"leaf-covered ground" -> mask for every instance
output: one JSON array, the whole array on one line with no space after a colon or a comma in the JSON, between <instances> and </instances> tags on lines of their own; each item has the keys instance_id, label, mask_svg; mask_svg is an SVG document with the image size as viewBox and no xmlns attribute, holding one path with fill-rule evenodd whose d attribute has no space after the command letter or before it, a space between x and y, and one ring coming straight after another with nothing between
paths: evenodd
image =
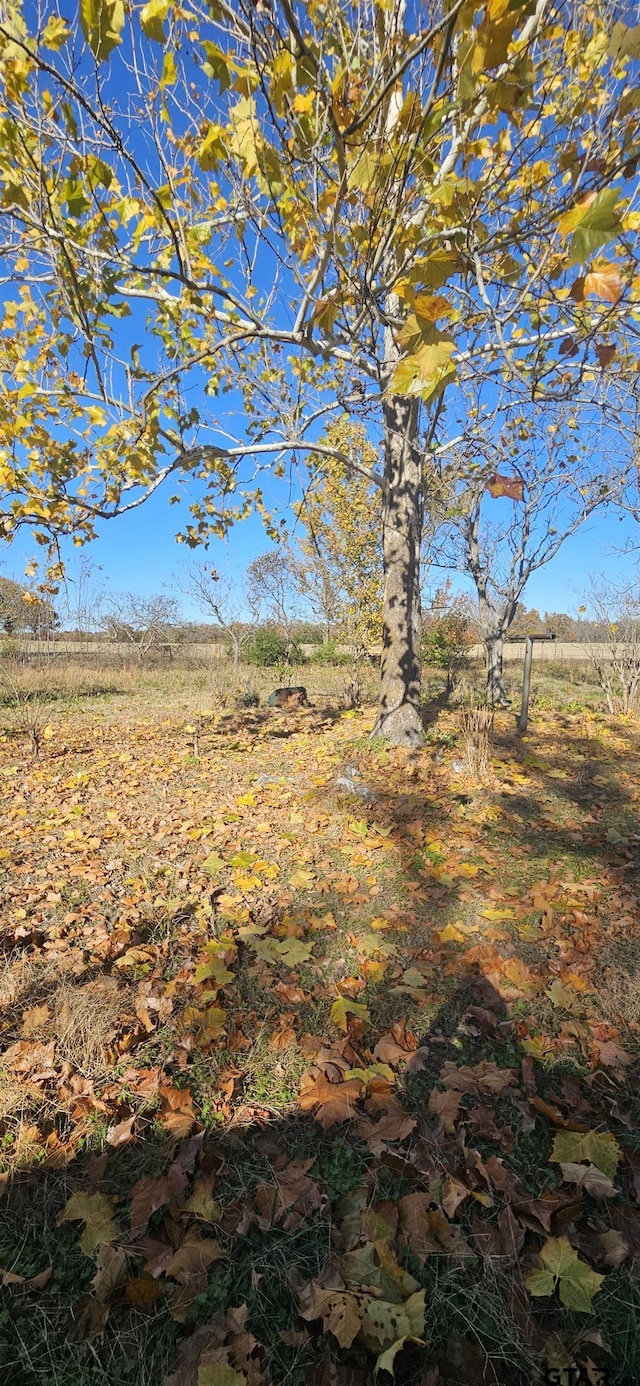
<instances>
[{"instance_id":1,"label":"leaf-covered ground","mask_svg":"<svg viewBox=\"0 0 640 1386\"><path fill-rule=\"evenodd\" d=\"M491 773L481 785L468 780L455 714L442 713L421 753L392 751L367 739L368 715L261 710L201 718L156 716L133 703L127 715L104 708L59 722L39 761L11 734L0 745L3 796L0 1135L4 1193L0 1206L0 1361L7 1386L260 1386L264 1384L401 1382L533 1385L572 1365L574 1381L633 1383L640 1380L640 1099L637 1082L640 1018L639 829L640 739L634 727L593 713L539 714L527 739L515 738L512 717L497 723Z\"/></svg>"}]
</instances>

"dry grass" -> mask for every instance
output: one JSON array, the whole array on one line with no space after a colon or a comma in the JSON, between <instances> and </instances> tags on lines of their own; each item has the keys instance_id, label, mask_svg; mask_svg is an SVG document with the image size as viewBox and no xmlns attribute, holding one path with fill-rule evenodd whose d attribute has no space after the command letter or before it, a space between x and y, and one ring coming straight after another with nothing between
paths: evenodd
<instances>
[{"instance_id":1,"label":"dry grass","mask_svg":"<svg viewBox=\"0 0 640 1386\"><path fill-rule=\"evenodd\" d=\"M34 1102L40 1094L8 1071L0 1064L0 1124L4 1130L9 1121L24 1119L27 1111L32 1112Z\"/></svg>"},{"instance_id":2,"label":"dry grass","mask_svg":"<svg viewBox=\"0 0 640 1386\"><path fill-rule=\"evenodd\" d=\"M28 740L30 751L34 758L38 758L40 751L49 731L48 724L48 699L46 689L33 687L21 677L22 671L19 665L12 669L6 662L0 666L0 691L3 701L10 709L17 732Z\"/></svg>"},{"instance_id":3,"label":"dry grass","mask_svg":"<svg viewBox=\"0 0 640 1386\"><path fill-rule=\"evenodd\" d=\"M597 1005L603 1016L611 1023L617 1026L622 1022L629 1027L640 1028L640 975L626 972L622 970L610 969L599 982L597 996Z\"/></svg>"},{"instance_id":4,"label":"dry grass","mask_svg":"<svg viewBox=\"0 0 640 1386\"><path fill-rule=\"evenodd\" d=\"M493 730L493 712L486 708L467 708L460 713L461 747L465 770L470 779L483 780L489 775L491 746Z\"/></svg>"},{"instance_id":5,"label":"dry grass","mask_svg":"<svg viewBox=\"0 0 640 1386\"><path fill-rule=\"evenodd\" d=\"M120 685L123 679L135 691L134 670L120 670L111 665L83 663L60 658L24 661L17 658L0 658L0 702L10 706L16 693L24 699L39 700L45 703L94 695L114 689Z\"/></svg>"},{"instance_id":6,"label":"dry grass","mask_svg":"<svg viewBox=\"0 0 640 1386\"><path fill-rule=\"evenodd\" d=\"M638 1032L640 1028L640 942L632 934L616 940L613 946L602 951L599 958L599 965L594 977L595 994L594 1003L600 1015L616 1027L622 1024L630 1026Z\"/></svg>"},{"instance_id":7,"label":"dry grass","mask_svg":"<svg viewBox=\"0 0 640 1386\"><path fill-rule=\"evenodd\" d=\"M85 1077L96 1079L104 1075L113 1064L113 1042L124 1012L130 1010L128 989L108 974L83 984L52 962L20 958L5 961L0 970L0 1003L2 1007L4 1038L10 1045L20 1039L36 1040L45 1043L55 1040L57 1061L67 1062ZM0 1059L0 1080L11 1087L13 1078Z\"/></svg>"},{"instance_id":8,"label":"dry grass","mask_svg":"<svg viewBox=\"0 0 640 1386\"><path fill-rule=\"evenodd\" d=\"M11 1023L13 1008L20 1015L28 1000L48 993L59 977L59 965L38 957L26 957L21 953L16 956L6 956L0 960L0 1006L5 1026Z\"/></svg>"},{"instance_id":9,"label":"dry grass","mask_svg":"<svg viewBox=\"0 0 640 1386\"><path fill-rule=\"evenodd\" d=\"M53 1125L59 1118L68 1115L68 1093L32 1080L38 1076L22 1063L14 1047L24 1041L25 1050L35 1052L46 1070L51 1060L48 1051L53 1040L56 1069L62 1063L91 1085L108 1077L116 1056L112 1045L126 1007L127 990L109 975L81 985L68 975L60 977L59 969L47 962L39 964L5 964L0 975L0 994L6 1003L4 1040L8 1039L9 1063L0 1055L0 1170L10 1173L42 1157L41 1125Z\"/></svg>"},{"instance_id":10,"label":"dry grass","mask_svg":"<svg viewBox=\"0 0 640 1386\"><path fill-rule=\"evenodd\" d=\"M243 663L235 670L232 660L185 658L164 664L144 664L106 659L102 657L80 661L69 656L19 662L16 658L2 660L0 651L0 667L8 668L22 706L30 703L44 709L47 722L52 721L56 729L61 715L65 721L82 710L84 701L96 699L91 715L106 717L110 724L134 725L142 714L158 720L184 715L193 720L211 713L267 703L268 695L285 681L305 685L312 705L345 707L345 671L343 667L322 667L309 663L293 668L285 679L276 668L259 668ZM0 730L26 740L25 731L17 725L13 710L15 699L3 692L0 678ZM360 672L359 702L363 705L374 705L377 694L378 672L374 664L367 664Z\"/></svg>"},{"instance_id":11,"label":"dry grass","mask_svg":"<svg viewBox=\"0 0 640 1386\"><path fill-rule=\"evenodd\" d=\"M487 918L467 940L441 940L442 924L460 918L465 930L508 892L509 907L562 856L562 881L580 853L588 883L619 860L606 841L607 821L582 839L583 785L575 789L571 748L579 719L536 720L536 750L561 779L533 767L527 784L510 714L496 714L495 781L459 795L446 777L461 751L478 778L489 768L491 715L472 706L448 711L432 733L444 750L431 771L432 747L409 760L365 739L371 716L346 721L319 716L320 699L344 680L344 671L309 667L293 672L307 687L317 710L289 716L267 709L211 717L212 671L175 669L138 673L136 688L59 722L65 755L29 765L26 747L5 746L14 799L0 875L8 906L7 948L49 950L55 962L8 961L0 971L0 999L5 999L3 1045L55 1043L55 1075L36 1091L31 1071L0 1070L0 1163L10 1170L44 1169L41 1186L72 1152L111 1149L109 1127L134 1120L129 1147L108 1161L125 1226L129 1182L147 1165L153 1178L168 1129L164 1101L147 1077L156 1065L172 1098L187 1093L210 1148L229 1150L220 1204L243 1197L252 1208L257 1181L274 1159L319 1159L324 1204L293 1232L253 1227L211 1276L203 1311L250 1301L252 1329L269 1348L273 1380L317 1380L315 1335L294 1373L278 1338L290 1320L277 1317L292 1266L307 1280L331 1255L331 1228L342 1216L340 1200L362 1186L366 1200L400 1198L408 1162L371 1164L350 1131L329 1136L297 1115L300 1078L310 1059L301 1037L337 1033L329 1017L338 983L362 973L371 1023L363 1045L403 1014L420 1037L457 1006L454 989L466 978L465 948L487 947L487 966L496 967L501 937L509 953L530 947L536 1003L523 1010L530 1031L553 1039L564 1022L544 988L557 960L556 939L539 939L528 908L510 925ZM539 1364L528 1328L531 1306L518 1268L432 1257L424 1270L431 1342L448 1353L451 1336L478 1345L478 1381L490 1356L498 1380L537 1381ZM281 911L312 945L312 956L290 975L261 966L249 945L229 964L233 980L217 1001L227 1013L224 1035L209 1043L193 977L207 938L218 939L225 927L216 874L202 868L212 848L230 863L220 883L231 884L231 857L244 850L277 864L280 876L266 874L259 893L245 877L247 911L281 941ZM13 1332L12 1364L33 1360L32 1378L41 1370L35 1320L38 1304L66 1330L74 1254L84 1276L76 1297L84 1295L92 1270L54 1225L64 1197L51 1217L51 1297L31 1298ZM638 1021L640 950L632 973L631 924L616 931L605 959L595 929L606 929L609 904L588 897L606 1015ZM533 1188L548 1185L549 1132L528 1133L517 1125L517 1169L531 1168ZM618 738L601 754L630 796L614 809L634 812L636 740ZM353 761L380 796L369 812L337 795L336 767ZM424 953L433 953L433 982L413 1010L399 972ZM370 965L371 922L397 906L380 938L397 950L387 980ZM68 1348L56 1341L47 1377L74 1386L92 1372L88 1356L72 1375ZM143 1335L127 1351L134 1367L103 1366L111 1380L150 1379ZM23 1252L24 1204L13 1201L9 1267L31 1274ZM476 1063L483 1039L451 1024L457 1060ZM517 1061L516 1029L506 1048L492 1034L481 1051L500 1067ZM427 1092L400 1079L399 1093L421 1121ZM129 1310L118 1295L104 1342L118 1342ZM148 996L172 1002L147 1035L142 1017ZM444 843L432 856L454 882L445 886L415 845ZM515 809L543 799L546 819L516 819ZM270 670L253 672L263 703L278 679ZM600 1019L596 996L579 993L576 1005ZM129 945L150 950L148 961L122 961ZM44 1218L40 1210L34 1241L40 1258ZM561 942L573 925L558 911ZM562 1064L580 1051L557 1046ZM51 1326L42 1319L41 1338L51 1342ZM434 1041L433 1074L443 1058ZM458 1168L459 1147L445 1156ZM194 724L201 736L192 756Z\"/></svg>"},{"instance_id":12,"label":"dry grass","mask_svg":"<svg viewBox=\"0 0 640 1386\"><path fill-rule=\"evenodd\" d=\"M49 999L52 1020L46 1025L48 1035L55 1040L58 1059L69 1062L75 1070L87 1078L96 1079L104 1075L113 1064L113 1042L119 1026L125 1002L124 989L119 986L116 979L106 975L79 987L69 979L64 980Z\"/></svg>"}]
</instances>

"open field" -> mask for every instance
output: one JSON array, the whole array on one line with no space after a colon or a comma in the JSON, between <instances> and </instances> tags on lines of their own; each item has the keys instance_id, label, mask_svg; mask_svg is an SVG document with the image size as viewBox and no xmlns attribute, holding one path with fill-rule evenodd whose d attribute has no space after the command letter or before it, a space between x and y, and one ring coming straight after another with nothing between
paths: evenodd
<instances>
[{"instance_id":1,"label":"open field","mask_svg":"<svg viewBox=\"0 0 640 1386\"><path fill-rule=\"evenodd\" d=\"M87 646L82 654L58 652L52 656L20 644L20 658L2 661L0 648L0 706L11 701L11 690L1 676L3 668L26 694L42 701L53 701L79 712L87 698L108 697L110 708L125 714L139 707L190 712L213 711L232 704L247 688L264 701L278 681L278 670L243 664L235 674L229 660L208 654L202 657L192 652L198 647L184 645L172 659L158 653L141 662L127 650L111 646L102 651ZM552 661L538 658L540 651L553 648L542 644L534 647L532 692L534 699L549 709L577 710L587 702L592 708L605 710L605 703L591 663L583 657ZM302 681L316 701L340 703L350 675L349 667L323 667L308 661L290 671L292 682ZM516 643L505 645L505 687L515 706L520 697L523 652ZM470 658L468 670L462 674L461 695L483 692L485 664L478 654ZM358 667L364 702L373 705L378 691L378 661L374 658ZM437 669L425 669L423 678L426 698L438 697L444 689L444 675ZM206 652L219 647L201 647Z\"/></svg>"},{"instance_id":2,"label":"open field","mask_svg":"<svg viewBox=\"0 0 640 1386\"><path fill-rule=\"evenodd\" d=\"M0 1211L0 1361L7 1386L321 1386L364 1386L371 1381L429 1386L534 1386L555 1368L580 1367L584 1381L630 1386L640 1380L640 1095L640 990L639 847L640 727L607 717L588 670L549 668L536 682L530 733L518 739L511 713L497 717L488 773L473 779L460 710L445 707L440 674L428 674L427 745L418 753L398 752L368 738L374 711L340 708L345 669L303 671L316 705L295 713L227 706L232 694L198 669L98 669L21 670L43 724L38 757L8 696L0 707L1 898ZM263 705L273 673L248 672Z\"/></svg>"},{"instance_id":3,"label":"open field","mask_svg":"<svg viewBox=\"0 0 640 1386\"><path fill-rule=\"evenodd\" d=\"M107 640L94 639L84 642L55 636L49 641L21 640L20 644L25 657L51 660L92 658L104 661L125 662L131 658L131 645ZM556 641L534 641L533 658L534 665L590 664L591 658L606 658L609 646L594 641L589 645L573 641ZM196 644L185 640L166 646L167 656L191 666L198 665L208 666L226 660L226 651L223 641ZM525 640L508 639L503 649L506 663L523 662L525 647ZM310 660L321 646L303 643L299 647L305 658ZM470 648L470 658L475 661L483 661L483 646L478 644ZM349 653L349 646L338 644L337 649L339 653ZM370 653L374 659L380 655L381 647L373 648Z\"/></svg>"}]
</instances>

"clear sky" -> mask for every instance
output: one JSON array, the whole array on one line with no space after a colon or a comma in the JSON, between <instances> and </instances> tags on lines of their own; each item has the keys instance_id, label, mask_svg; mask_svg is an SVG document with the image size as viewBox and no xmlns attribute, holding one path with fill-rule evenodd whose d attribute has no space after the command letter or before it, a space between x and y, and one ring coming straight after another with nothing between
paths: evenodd
<instances>
[{"instance_id":1,"label":"clear sky","mask_svg":"<svg viewBox=\"0 0 640 1386\"><path fill-rule=\"evenodd\" d=\"M80 551L68 544L63 547L71 587L81 558L88 558L101 571L101 584L107 592L131 591L144 595L176 591L176 578L190 563L206 557L213 567L239 578L250 561L270 545L260 518L256 515L234 527L226 541L213 540L208 551L193 551L175 542L176 530L191 520L186 506L169 506L169 497L178 490L188 502L191 484L169 480L163 489L133 513L101 525L97 541ZM636 559L618 552L640 529L626 518L621 524L613 514L597 515L564 545L554 560L532 576L524 595L526 603L542 611L573 611L579 606L591 575L632 576ZM121 112L122 128L156 181L165 181L150 134L129 118L129 99L135 90L127 88L127 64L132 60L126 41L107 72L107 92ZM281 271L267 235L260 242L251 288L270 295L278 275L278 294L273 314L290 323L294 293L290 260ZM147 310L141 299L129 317L117 321L117 359L126 361L133 342L142 343L140 365L151 367L160 351L157 339L146 329ZM0 571L19 580L32 558L43 555L26 529L4 553L0 545ZM246 287L247 270L233 232L220 232L219 248L231 283ZM224 396L208 402L217 425L217 409L234 411L241 438L245 424L241 392L233 393L233 375L225 383ZM267 505L285 513L292 497L286 479L279 483L266 472L261 477ZM183 396L199 407L204 400L202 385L186 376ZM209 90L205 102L207 111L225 113L231 94L217 104ZM179 597L185 618L198 617L197 609L185 598ZM174 113L176 131L183 127L180 101ZM420 15L420 5L412 0L408 11ZM84 52L86 71L92 70L92 59ZM8 283L0 294L12 295L15 289ZM464 579L455 576L454 586L468 586ZM215 173L225 189L223 168ZM117 156L113 156L114 169L121 168ZM170 105L175 99L165 94L163 99ZM213 433L206 435L206 442L216 441ZM198 494L195 482L191 496Z\"/></svg>"},{"instance_id":2,"label":"clear sky","mask_svg":"<svg viewBox=\"0 0 640 1386\"><path fill-rule=\"evenodd\" d=\"M178 597L185 618L203 619L197 608L175 590L175 577L191 563L205 559L220 571L240 577L250 560L271 546L259 516L252 516L234 527L225 541L213 539L207 553L202 549L192 550L174 540L176 532L187 515L188 484L178 488L185 496L185 505L169 506L168 499L177 489L172 481L136 511L103 524L97 540L79 551L69 543L64 550L71 582L82 557L101 567L101 583L107 592L133 591L146 596L169 590ZM532 576L525 594L526 604L539 610L574 613L581 602L591 574L631 578L636 570L637 556L619 553L627 541L640 543L640 527L631 519L612 513L596 515L574 536L566 541L556 558ZM28 561L39 553L28 531L23 531L9 548L0 553L0 571L21 581ZM263 479L266 500L293 521L287 506L291 494L287 482L267 477ZM462 577L454 576L454 586L469 586ZM444 575L433 573L434 584Z\"/></svg>"}]
</instances>

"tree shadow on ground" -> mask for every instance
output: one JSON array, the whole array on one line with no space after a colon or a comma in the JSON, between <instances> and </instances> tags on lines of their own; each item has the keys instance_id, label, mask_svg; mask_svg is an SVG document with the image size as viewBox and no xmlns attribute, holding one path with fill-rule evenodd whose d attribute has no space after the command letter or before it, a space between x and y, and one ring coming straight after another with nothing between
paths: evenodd
<instances>
[{"instance_id":1,"label":"tree shadow on ground","mask_svg":"<svg viewBox=\"0 0 640 1386\"><path fill-rule=\"evenodd\" d=\"M494 935L496 951L504 961L518 960L535 970L545 955L556 975L571 968L573 955L580 970L592 968L591 979L597 993L609 966L640 972L640 939L638 921L639 860L635 790L612 765L610 750L592 735L575 737L575 732L563 759L541 730L528 743L501 726L494 742L494 756L508 757L510 765L501 765L498 785L493 777L477 785L463 778L454 779L423 752L420 757L406 755L394 786L370 764L364 769L377 796L369 817L390 832L399 858L400 876L405 884L411 946L427 958L439 949L445 985L452 984L469 951ZM531 1009L558 1030L561 1017L542 999ZM511 903L510 892L522 918L508 918L516 912L507 908L504 919L493 925L482 918ZM437 943L442 930L459 925L467 935ZM622 737L637 754L638 736L631 728L622 728ZM603 1019L599 995L593 1003L593 1019ZM495 860L501 863L502 880L494 881ZM527 773L526 788L519 783L521 769ZM459 753L457 747L447 756L450 763ZM585 757L576 770L575 754Z\"/></svg>"},{"instance_id":2,"label":"tree shadow on ground","mask_svg":"<svg viewBox=\"0 0 640 1386\"><path fill-rule=\"evenodd\" d=\"M319 733L332 727L344 717L344 710L331 703L327 705L317 705L312 702L309 707L296 712L286 708L257 707L227 710L215 715L207 715L202 718L202 743L203 751L211 750L220 734L231 734L236 733L240 736L260 736L266 739L289 739L299 731ZM206 741L210 735L212 742Z\"/></svg>"},{"instance_id":3,"label":"tree shadow on ground","mask_svg":"<svg viewBox=\"0 0 640 1386\"><path fill-rule=\"evenodd\" d=\"M303 1115L197 1132L179 1143L148 1135L119 1149L84 1155L61 1169L23 1169L5 1192L0 1221L0 1258L6 1276L0 1316L0 1357L6 1386L93 1386L205 1386L209 1383L372 1386L376 1352L357 1333L350 1347L340 1347L330 1329L345 1337L337 1302L363 1313L363 1305L393 1299L399 1316L408 1297L425 1291L424 1347L409 1341L394 1361L397 1386L538 1386L548 1366L564 1361L591 1373L579 1379L629 1386L640 1378L640 1331L638 1166L622 1088L617 1119L599 1105L597 1087L570 1065L549 1070L522 1051L514 1008L483 978L468 970L424 1033L391 1032L381 1053L395 1063L408 1132L399 1140L384 1122L398 1098L374 1087L343 1122L327 1127ZM600 1129L605 1126L629 1153L616 1172L617 1197L595 1198L560 1175L550 1159L555 1133ZM606 1277L593 1302L593 1317L563 1308L556 1294L534 1299L524 1284L548 1238L566 1237L584 1260ZM109 1242L84 1253L78 1243L85 1221L59 1222L70 1196L84 1196L89 1229L107 1215ZM363 1041L346 1037L315 1059L333 1079L365 1061ZM317 1315L299 1313L310 1301L309 1282L315 1283ZM612 1268L612 1250L627 1247L622 1263Z\"/></svg>"},{"instance_id":4,"label":"tree shadow on ground","mask_svg":"<svg viewBox=\"0 0 640 1386\"><path fill-rule=\"evenodd\" d=\"M9 1275L0 1312L0 1359L8 1386L158 1386L167 1375L175 1386L219 1386L209 1368L226 1365L250 1385L370 1386L375 1358L358 1336L343 1348L318 1317L300 1318L302 1285L315 1280L324 1290L372 1299L395 1292L404 1301L410 1284L395 1267L426 1291L425 1348L408 1342L394 1363L398 1386L538 1386L544 1347L559 1353L558 1333L571 1363L590 1359L606 1369L611 1386L631 1386L640 1379L640 1297L634 1276L639 1254L637 1180L640 1115L632 1077L601 1067L592 1073L572 1050L533 1059L518 991L475 975L463 943L439 940L438 933L473 905L469 878L436 879L452 844L451 825L469 820L465 860L471 865L492 847L496 819L475 830L476 807L500 805L502 788L450 787L443 772L422 773L420 757L399 757L394 789L384 764L363 748L362 769L378 795L371 807L354 801L354 811L390 833L405 894L407 962L430 952L431 976L405 1027L397 1024L415 998L382 980L369 1003L376 1036L387 1026L380 1050L356 1022L343 1039L325 1039L323 1026L307 1058L331 1087L357 1082L349 1118L327 1128L305 1115L244 1120L240 1111L224 1130L212 1119L184 1143L169 1142L150 1112L137 1125L137 1138L117 1149L104 1148L104 1131L87 1121L86 1152L63 1168L23 1167L0 1204L0 1264ZM555 1295L533 1300L523 1283L547 1237L564 1237L606 1279L593 1301L594 1317L565 1309ZM536 793L534 822L507 819L504 826L527 871L542 872L524 851L543 836L546 863L582 856L590 874L625 868L627 846L608 843L602 827L577 844L571 828L544 819ZM627 1154L615 1174L618 1196L598 1199L559 1177L559 1164L550 1162L556 1132L585 1130L608 1131ZM116 1230L109 1244L121 1259L79 1249L82 1221L57 1223L72 1194L105 1200ZM582 785L571 775L551 782L557 800L582 811ZM523 956L523 942L507 921L496 950L508 958ZM344 1075L376 1065L389 1063L395 1083L380 1073L358 1081ZM131 1224L132 1207L146 1204L147 1225ZM441 841L443 862L424 851L431 840ZM193 1070L172 1069L176 1083L191 1082ZM585 1325L616 1351L584 1337ZM50 1268L54 1274L45 1284L28 1284ZM352 907L342 900L346 936ZM631 811L631 799L620 783L621 802ZM335 791L314 788L312 801ZM304 896L326 908L327 896ZM392 1113L391 1128L375 1129Z\"/></svg>"},{"instance_id":5,"label":"tree shadow on ground","mask_svg":"<svg viewBox=\"0 0 640 1386\"><path fill-rule=\"evenodd\" d=\"M450 706L451 702L451 690L446 688L436 695L432 694L423 701L421 708L421 717L424 730L428 733L430 728L435 726L442 711Z\"/></svg>"}]
</instances>

